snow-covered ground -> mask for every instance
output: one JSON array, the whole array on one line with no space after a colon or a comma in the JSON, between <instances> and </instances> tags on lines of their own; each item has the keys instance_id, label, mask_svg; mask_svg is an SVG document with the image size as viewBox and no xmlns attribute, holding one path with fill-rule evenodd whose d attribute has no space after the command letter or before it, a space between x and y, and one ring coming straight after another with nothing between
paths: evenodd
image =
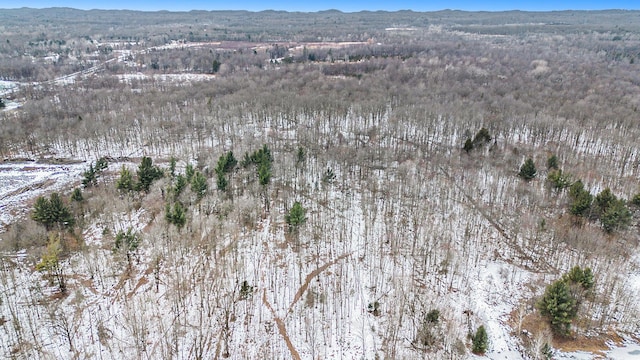
<instances>
[{"instance_id":1,"label":"snow-covered ground","mask_svg":"<svg viewBox=\"0 0 640 360\"><path fill-rule=\"evenodd\" d=\"M28 204L38 196L60 190L81 179L80 175L86 166L82 163L60 165L42 164L34 162L20 162L16 163L0 163L0 232L8 223L9 225L14 217L23 215L29 211Z\"/></svg>"},{"instance_id":2,"label":"snow-covered ground","mask_svg":"<svg viewBox=\"0 0 640 360\"><path fill-rule=\"evenodd\" d=\"M0 80L0 98L4 103L5 107L0 110L5 111L12 110L17 108L21 105L18 101L10 100L6 99L6 96L17 90L20 84L18 82L6 81Z\"/></svg>"},{"instance_id":3,"label":"snow-covered ground","mask_svg":"<svg viewBox=\"0 0 640 360\"><path fill-rule=\"evenodd\" d=\"M640 344L629 344L624 346L616 348L606 352L607 359L616 360L634 360L640 359Z\"/></svg>"},{"instance_id":4,"label":"snow-covered ground","mask_svg":"<svg viewBox=\"0 0 640 360\"><path fill-rule=\"evenodd\" d=\"M17 82L0 80L0 97L1 97L13 91L17 88L19 84Z\"/></svg>"}]
</instances>

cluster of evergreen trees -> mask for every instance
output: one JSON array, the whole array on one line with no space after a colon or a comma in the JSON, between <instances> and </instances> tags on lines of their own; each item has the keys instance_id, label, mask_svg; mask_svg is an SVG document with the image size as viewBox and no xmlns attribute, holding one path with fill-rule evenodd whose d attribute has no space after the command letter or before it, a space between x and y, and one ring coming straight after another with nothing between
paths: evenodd
<instances>
[{"instance_id":1,"label":"cluster of evergreen trees","mask_svg":"<svg viewBox=\"0 0 640 360\"><path fill-rule=\"evenodd\" d=\"M227 174L232 172L238 163L232 151L228 151L225 155L221 155L215 169L215 172L217 176L217 188L221 191L225 191L229 183L227 179Z\"/></svg>"},{"instance_id":2,"label":"cluster of evergreen trees","mask_svg":"<svg viewBox=\"0 0 640 360\"><path fill-rule=\"evenodd\" d=\"M547 318L551 326L552 331L557 335L565 336L569 335L572 321L577 317L578 308L582 301L590 295L594 285L593 273L589 267L583 269L576 265L560 279L547 286L543 297L538 301L537 306L543 316Z\"/></svg>"},{"instance_id":3,"label":"cluster of evergreen trees","mask_svg":"<svg viewBox=\"0 0 640 360\"><path fill-rule=\"evenodd\" d=\"M599 220L604 231L608 233L625 228L630 224L633 215L627 206L626 201L615 196L608 187L603 190L594 197L589 191L584 188L584 184L579 180L571 185L569 189L569 197L570 199L569 210L573 215L591 220Z\"/></svg>"},{"instance_id":4,"label":"cluster of evergreen trees","mask_svg":"<svg viewBox=\"0 0 640 360\"><path fill-rule=\"evenodd\" d=\"M137 191L143 191L147 194L150 190L150 186L154 181L163 177L164 173L158 166L154 165L151 158L144 156L142 159L137 171L137 181L134 183L133 175L129 169L124 165L122 166L120 176L116 183L116 188L124 192Z\"/></svg>"},{"instance_id":5,"label":"cluster of evergreen trees","mask_svg":"<svg viewBox=\"0 0 640 360\"><path fill-rule=\"evenodd\" d=\"M83 178L82 183L84 188L92 187L93 186L97 186L97 181L99 177L108 166L108 161L103 157L102 157L95 162L95 167L93 163L90 163L89 169L83 172Z\"/></svg>"},{"instance_id":6,"label":"cluster of evergreen trees","mask_svg":"<svg viewBox=\"0 0 640 360\"><path fill-rule=\"evenodd\" d=\"M464 144L463 149L466 153L470 153L474 149L480 148L489 143L492 139L491 135L487 129L483 127L476 134L473 139L467 138Z\"/></svg>"},{"instance_id":7,"label":"cluster of evergreen trees","mask_svg":"<svg viewBox=\"0 0 640 360\"><path fill-rule=\"evenodd\" d=\"M269 184L271 179L272 173L272 168L273 158L271 152L265 143L262 148L255 151L251 154L247 153L246 152L241 163L242 167L246 168L252 165L256 165L257 174L260 185L265 186Z\"/></svg>"},{"instance_id":8,"label":"cluster of evergreen trees","mask_svg":"<svg viewBox=\"0 0 640 360\"><path fill-rule=\"evenodd\" d=\"M32 214L32 219L44 225L48 231L57 225L61 228L70 228L74 226L75 222L75 218L58 193L52 193L48 199L44 197L37 197Z\"/></svg>"},{"instance_id":9,"label":"cluster of evergreen trees","mask_svg":"<svg viewBox=\"0 0 640 360\"><path fill-rule=\"evenodd\" d=\"M186 165L184 174L176 174L175 169L178 160L172 157L170 161L170 171L171 181L167 190L168 195L165 207L165 218L168 223L174 225L180 230L186 223L186 215L187 207L181 199L181 195L189 184L192 193L196 196L196 202L199 202L206 194L208 190L208 184L207 179L204 174L194 168L192 164Z\"/></svg>"},{"instance_id":10,"label":"cluster of evergreen trees","mask_svg":"<svg viewBox=\"0 0 640 360\"><path fill-rule=\"evenodd\" d=\"M581 180L573 181L571 174L562 171L559 167L557 157L553 155L547 159L547 182L551 188L557 191L561 191L568 188L569 204L569 211L572 215L590 220L599 221L604 231L608 233L626 228L631 223L632 213L628 208L625 200L616 197L608 187L594 197L585 187ZM532 158L528 158L521 167L518 176L527 181L531 180L536 177L537 171L535 164ZM640 193L631 202L637 201L637 203L640 207Z\"/></svg>"}]
</instances>

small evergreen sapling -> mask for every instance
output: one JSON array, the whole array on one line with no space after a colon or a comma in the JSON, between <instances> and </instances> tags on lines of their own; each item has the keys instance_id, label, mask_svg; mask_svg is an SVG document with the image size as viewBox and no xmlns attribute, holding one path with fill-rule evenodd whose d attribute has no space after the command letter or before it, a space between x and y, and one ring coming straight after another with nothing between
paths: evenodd
<instances>
[{"instance_id":1,"label":"small evergreen sapling","mask_svg":"<svg viewBox=\"0 0 640 360\"><path fill-rule=\"evenodd\" d=\"M89 169L83 172L83 177L82 183L84 188L95 186L99 183L97 181L99 177L104 171L108 166L108 162L105 157L101 157L96 162L94 167L94 163L90 163Z\"/></svg>"},{"instance_id":2,"label":"small evergreen sapling","mask_svg":"<svg viewBox=\"0 0 640 360\"><path fill-rule=\"evenodd\" d=\"M484 326L480 326L477 330L475 334L472 338L472 352L475 354L482 355L487 351L488 347L488 335Z\"/></svg>"},{"instance_id":3,"label":"small evergreen sapling","mask_svg":"<svg viewBox=\"0 0 640 360\"><path fill-rule=\"evenodd\" d=\"M548 183L550 184L553 189L560 191L565 189L569 187L572 183L570 174L565 173L560 169L552 170L548 173L547 178Z\"/></svg>"},{"instance_id":4,"label":"small evergreen sapling","mask_svg":"<svg viewBox=\"0 0 640 360\"><path fill-rule=\"evenodd\" d=\"M184 175L180 174L178 174L175 178L175 182L173 188L174 200L178 198L187 185L187 179Z\"/></svg>"},{"instance_id":5,"label":"small evergreen sapling","mask_svg":"<svg viewBox=\"0 0 640 360\"><path fill-rule=\"evenodd\" d=\"M54 279L58 284L59 289L63 294L66 290L66 285L62 265L60 260L60 256L62 252L62 247L60 243L60 238L56 236L50 236L48 244L45 251L42 256L41 261L35 265L36 270L40 272L46 272L49 279L53 284Z\"/></svg>"},{"instance_id":6,"label":"small evergreen sapling","mask_svg":"<svg viewBox=\"0 0 640 360\"><path fill-rule=\"evenodd\" d=\"M186 223L186 211L180 202L176 202L172 208L171 204L167 203L165 209L165 218L169 224L174 224L180 230Z\"/></svg>"},{"instance_id":7,"label":"small evergreen sapling","mask_svg":"<svg viewBox=\"0 0 640 360\"><path fill-rule=\"evenodd\" d=\"M71 200L76 202L80 202L84 200L81 189L79 188L75 188L72 193L71 198Z\"/></svg>"},{"instance_id":8,"label":"small evergreen sapling","mask_svg":"<svg viewBox=\"0 0 640 360\"><path fill-rule=\"evenodd\" d=\"M191 183L191 188L192 192L196 194L197 200L200 201L206 194L208 188L207 179L203 174L198 171L193 177Z\"/></svg>"},{"instance_id":9,"label":"small evergreen sapling","mask_svg":"<svg viewBox=\"0 0 640 360\"><path fill-rule=\"evenodd\" d=\"M130 170L123 164L120 172L120 176L116 182L116 188L122 192L129 192L134 189L134 185L133 176Z\"/></svg>"},{"instance_id":10,"label":"small evergreen sapling","mask_svg":"<svg viewBox=\"0 0 640 360\"><path fill-rule=\"evenodd\" d=\"M473 140L472 142L471 138L467 138L464 144L463 149L466 153L470 153L473 149L474 145L473 144Z\"/></svg>"},{"instance_id":11,"label":"small evergreen sapling","mask_svg":"<svg viewBox=\"0 0 640 360\"><path fill-rule=\"evenodd\" d=\"M289 226L289 230L292 231L297 230L299 226L305 223L307 219L306 218L306 210L302 207L301 203L296 201L292 207L289 212L285 217L286 222Z\"/></svg>"},{"instance_id":12,"label":"small evergreen sapling","mask_svg":"<svg viewBox=\"0 0 640 360\"><path fill-rule=\"evenodd\" d=\"M547 162L547 169L550 170L559 170L559 168L558 159L556 155L552 155L548 157Z\"/></svg>"}]
</instances>

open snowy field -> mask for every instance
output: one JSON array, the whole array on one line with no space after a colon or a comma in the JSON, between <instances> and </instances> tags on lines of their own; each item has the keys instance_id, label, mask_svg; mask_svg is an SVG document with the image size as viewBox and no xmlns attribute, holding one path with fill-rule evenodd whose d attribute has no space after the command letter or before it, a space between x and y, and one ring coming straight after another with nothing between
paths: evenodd
<instances>
[{"instance_id":1,"label":"open snowy field","mask_svg":"<svg viewBox=\"0 0 640 360\"><path fill-rule=\"evenodd\" d=\"M69 188L72 184L78 184L81 178L80 174L85 166L83 162L61 165L44 164L35 162L8 162L0 163L0 229L11 223L15 217L25 216L31 210L29 206L36 197Z\"/></svg>"}]
</instances>

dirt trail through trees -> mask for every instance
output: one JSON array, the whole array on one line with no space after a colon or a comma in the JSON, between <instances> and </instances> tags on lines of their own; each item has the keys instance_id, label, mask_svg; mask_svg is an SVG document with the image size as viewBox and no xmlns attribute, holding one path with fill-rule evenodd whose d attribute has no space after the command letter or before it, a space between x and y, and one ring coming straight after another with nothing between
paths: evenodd
<instances>
[{"instance_id":1,"label":"dirt trail through trees","mask_svg":"<svg viewBox=\"0 0 640 360\"><path fill-rule=\"evenodd\" d=\"M275 311L269 302L268 303L266 289L263 289L263 302L271 312L276 323L279 331L285 342L290 352L293 359L296 360L302 360L299 354L293 345L290 338L287 333L285 325L282 319L278 317Z\"/></svg>"},{"instance_id":2,"label":"dirt trail through trees","mask_svg":"<svg viewBox=\"0 0 640 360\"><path fill-rule=\"evenodd\" d=\"M329 267L335 264L339 261L351 255L353 253L348 253L340 256L332 261L327 263L313 271L307 275L304 282L300 287L296 293L292 302L290 305L286 317L292 312L294 306L299 300L305 292L310 284L311 280L317 276Z\"/></svg>"}]
</instances>

